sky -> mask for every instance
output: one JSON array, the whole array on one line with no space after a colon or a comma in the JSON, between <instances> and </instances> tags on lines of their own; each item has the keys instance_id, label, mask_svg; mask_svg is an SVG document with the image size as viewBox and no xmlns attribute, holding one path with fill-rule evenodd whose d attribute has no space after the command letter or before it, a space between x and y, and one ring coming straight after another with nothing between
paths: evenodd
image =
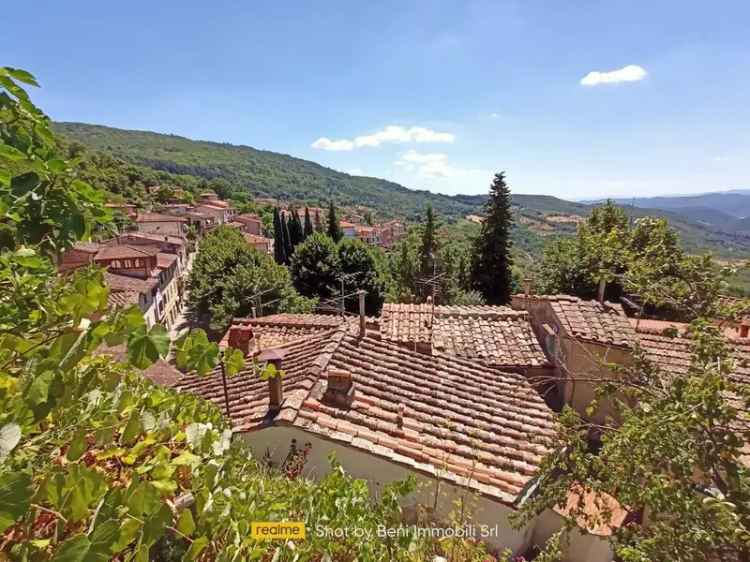
<instances>
[{"instance_id":1,"label":"sky","mask_svg":"<svg viewBox=\"0 0 750 562\"><path fill-rule=\"evenodd\" d=\"M54 120L83 122L177 134L190 138L242 144L301 157L352 174L382 177L409 187L450 194L486 193L493 174L504 170L512 191L577 199L694 193L750 187L750 1L652 0L386 1L209 2L163 0L112 2L36 0L5 5L0 64L30 70L43 86L32 97Z\"/></svg>"}]
</instances>

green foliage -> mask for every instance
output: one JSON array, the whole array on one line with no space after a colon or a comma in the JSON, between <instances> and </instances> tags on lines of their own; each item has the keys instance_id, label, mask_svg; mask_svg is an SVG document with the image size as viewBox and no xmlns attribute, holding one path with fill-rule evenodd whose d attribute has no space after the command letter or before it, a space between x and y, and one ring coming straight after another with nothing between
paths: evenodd
<instances>
[{"instance_id":1,"label":"green foliage","mask_svg":"<svg viewBox=\"0 0 750 562\"><path fill-rule=\"evenodd\" d=\"M353 176L308 161L250 147L191 140L182 137L139 131L129 131L107 127L77 123L55 123L56 131L95 150L105 150L128 162L177 176L208 180L223 178L235 189L250 192L255 196L307 202L319 206L325 206L332 192L336 194L338 206L364 205L378 209L384 217L403 216L415 220L428 202L444 215L461 216L474 211L478 205L458 198L412 190L395 183L373 177Z\"/></svg>"},{"instance_id":2,"label":"green foliage","mask_svg":"<svg viewBox=\"0 0 750 562\"><path fill-rule=\"evenodd\" d=\"M507 304L510 300L512 288L512 276L511 231L513 223L510 191L506 184L503 171L495 175L485 207L485 217L480 234L475 241L472 255L471 280L473 288L480 292L489 304Z\"/></svg>"},{"instance_id":3,"label":"green foliage","mask_svg":"<svg viewBox=\"0 0 750 562\"><path fill-rule=\"evenodd\" d=\"M317 297L325 299L339 293L340 281L340 264L336 245L332 239L325 234L315 233L298 246L291 262L290 270L294 285L301 295L308 297Z\"/></svg>"},{"instance_id":4,"label":"green foliage","mask_svg":"<svg viewBox=\"0 0 750 562\"><path fill-rule=\"evenodd\" d=\"M94 224L104 226L112 219L104 207L102 194L77 177L73 167L74 163L66 161L58 154L54 137L51 131L48 118L32 102L20 84L36 85L36 81L30 74L12 68L0 67L0 249L12 249L21 245L37 245L44 253L59 254L78 239L90 236Z\"/></svg>"},{"instance_id":5,"label":"green foliage","mask_svg":"<svg viewBox=\"0 0 750 562\"><path fill-rule=\"evenodd\" d=\"M340 224L333 201L330 201L329 204L327 220L327 231L328 237L332 239L334 242L338 242L342 239L344 235L342 230Z\"/></svg>"},{"instance_id":6,"label":"green foliage","mask_svg":"<svg viewBox=\"0 0 750 562\"><path fill-rule=\"evenodd\" d=\"M367 315L377 315L382 307L384 296L383 282L372 249L364 241L353 239L344 239L339 244L337 249L339 261L340 274L345 280L344 289L346 295L359 290L366 290L365 303L365 311ZM351 298L346 300L345 307L349 312L359 313L358 298Z\"/></svg>"},{"instance_id":7,"label":"green foliage","mask_svg":"<svg viewBox=\"0 0 750 562\"><path fill-rule=\"evenodd\" d=\"M549 293L566 293L588 298L596 296L600 280L607 282L605 296L614 300L624 292L636 294L644 307L656 307L675 318L691 320L700 317L710 317L713 311L703 308L708 303L716 303L718 296L726 291L728 279L734 274L734 268L718 265L709 254L698 256L687 255L681 250L679 237L664 219L642 218L630 223L621 209L610 202L594 211L589 219L580 225L576 239L556 239L547 244L543 261L537 274L539 291Z\"/></svg>"},{"instance_id":8,"label":"green foliage","mask_svg":"<svg viewBox=\"0 0 750 562\"><path fill-rule=\"evenodd\" d=\"M437 252L438 248L437 241L437 227L432 207L428 205L426 210L424 223L421 227L421 239L418 252L419 260L419 280L423 281L431 278L437 274ZM417 287L424 298L430 291L429 286L423 285Z\"/></svg>"},{"instance_id":9,"label":"green foliage","mask_svg":"<svg viewBox=\"0 0 750 562\"><path fill-rule=\"evenodd\" d=\"M210 328L217 331L223 331L235 316L250 316L253 306L258 306L258 300L253 297L261 293L263 306L263 313L284 312L301 312L310 310L314 303L300 296L294 289L287 269L277 263L269 256L249 247L240 231L227 227L219 227L211 232L200 242L199 249L188 283L190 294L188 305L201 315L210 315Z\"/></svg>"},{"instance_id":10,"label":"green foliage","mask_svg":"<svg viewBox=\"0 0 750 562\"><path fill-rule=\"evenodd\" d=\"M310 217L309 208L305 207L304 224L303 228L304 234L304 239L314 233L314 228Z\"/></svg>"},{"instance_id":11,"label":"green foliage","mask_svg":"<svg viewBox=\"0 0 750 562\"><path fill-rule=\"evenodd\" d=\"M284 264L288 263L286 251L286 245L284 237L284 231L282 225L281 215L278 208L274 208L273 215L274 243L274 258L277 264Z\"/></svg>"}]
</instances>

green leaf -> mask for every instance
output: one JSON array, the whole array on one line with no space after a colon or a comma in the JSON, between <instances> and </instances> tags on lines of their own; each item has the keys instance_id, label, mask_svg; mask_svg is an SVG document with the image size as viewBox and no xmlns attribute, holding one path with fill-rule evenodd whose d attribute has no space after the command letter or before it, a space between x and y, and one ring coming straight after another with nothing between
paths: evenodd
<instances>
[{"instance_id":1,"label":"green leaf","mask_svg":"<svg viewBox=\"0 0 750 562\"><path fill-rule=\"evenodd\" d=\"M179 517L177 525L177 529L184 535L190 537L196 528L192 514L189 508L182 511Z\"/></svg>"},{"instance_id":2,"label":"green leaf","mask_svg":"<svg viewBox=\"0 0 750 562\"><path fill-rule=\"evenodd\" d=\"M194 540L186 553L183 558L184 561L193 561L197 559L200 555L203 550L208 546L209 542L208 537L202 536L199 538Z\"/></svg>"},{"instance_id":3,"label":"green leaf","mask_svg":"<svg viewBox=\"0 0 750 562\"><path fill-rule=\"evenodd\" d=\"M116 544L120 535L120 521L111 519L101 524L97 525L89 537L91 544L88 554L85 558L85 562L106 562L112 558L113 548Z\"/></svg>"},{"instance_id":4,"label":"green leaf","mask_svg":"<svg viewBox=\"0 0 750 562\"><path fill-rule=\"evenodd\" d=\"M86 535L77 535L62 543L52 559L52 562L83 562L91 546L89 539Z\"/></svg>"},{"instance_id":5,"label":"green leaf","mask_svg":"<svg viewBox=\"0 0 750 562\"><path fill-rule=\"evenodd\" d=\"M164 327L160 325L156 325L149 330L144 327L137 330L130 335L128 342L128 358L133 365L139 368L146 368L156 361L161 357L166 356L169 350L169 346L170 342L168 333Z\"/></svg>"},{"instance_id":6,"label":"green leaf","mask_svg":"<svg viewBox=\"0 0 750 562\"><path fill-rule=\"evenodd\" d=\"M9 145L0 142L0 158L4 158L15 161L23 159L26 157L24 153Z\"/></svg>"},{"instance_id":7,"label":"green leaf","mask_svg":"<svg viewBox=\"0 0 750 562\"><path fill-rule=\"evenodd\" d=\"M201 375L206 374L217 365L218 358L220 350L217 344L208 341L207 334L202 330L198 329L192 331L181 338L177 345L176 354L177 363L178 367L197 371Z\"/></svg>"},{"instance_id":8,"label":"green leaf","mask_svg":"<svg viewBox=\"0 0 750 562\"><path fill-rule=\"evenodd\" d=\"M229 347L224 350L224 362L227 376L232 377L241 371L245 364L245 360L241 350Z\"/></svg>"},{"instance_id":9,"label":"green leaf","mask_svg":"<svg viewBox=\"0 0 750 562\"><path fill-rule=\"evenodd\" d=\"M16 520L28 511L33 493L31 476L24 473L15 472L0 475L0 533L2 533L9 527L14 524Z\"/></svg>"},{"instance_id":10,"label":"green leaf","mask_svg":"<svg viewBox=\"0 0 750 562\"><path fill-rule=\"evenodd\" d=\"M14 422L3 426L0 430L0 462L5 460L20 441L22 435L20 426Z\"/></svg>"},{"instance_id":11,"label":"green leaf","mask_svg":"<svg viewBox=\"0 0 750 562\"><path fill-rule=\"evenodd\" d=\"M18 69L9 67L5 67L4 69L8 75L17 80L24 83L34 86L38 87L39 85L34 76L30 73L22 69Z\"/></svg>"},{"instance_id":12,"label":"green leaf","mask_svg":"<svg viewBox=\"0 0 750 562\"><path fill-rule=\"evenodd\" d=\"M130 545L135 539L141 527L141 523L137 519L131 518L127 518L123 522L119 530L119 536L117 540L113 545L111 550L113 554L120 552Z\"/></svg>"},{"instance_id":13,"label":"green leaf","mask_svg":"<svg viewBox=\"0 0 750 562\"><path fill-rule=\"evenodd\" d=\"M79 431L75 433L68 450L67 457L68 461L76 461L82 456L87 449L86 434L84 431Z\"/></svg>"},{"instance_id":14,"label":"green leaf","mask_svg":"<svg viewBox=\"0 0 750 562\"><path fill-rule=\"evenodd\" d=\"M131 414L131 415L121 435L120 442L121 444L126 445L132 444L140 434L142 430L141 418L140 413L135 409Z\"/></svg>"}]
</instances>

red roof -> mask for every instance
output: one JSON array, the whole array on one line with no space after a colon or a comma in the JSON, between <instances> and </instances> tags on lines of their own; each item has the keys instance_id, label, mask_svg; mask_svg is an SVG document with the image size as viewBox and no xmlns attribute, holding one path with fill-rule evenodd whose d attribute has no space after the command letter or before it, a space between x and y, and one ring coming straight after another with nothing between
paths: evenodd
<instances>
[{"instance_id":1,"label":"red roof","mask_svg":"<svg viewBox=\"0 0 750 562\"><path fill-rule=\"evenodd\" d=\"M178 259L178 255L159 252L157 255L157 267L161 269L166 269L172 266Z\"/></svg>"},{"instance_id":2,"label":"red roof","mask_svg":"<svg viewBox=\"0 0 750 562\"><path fill-rule=\"evenodd\" d=\"M167 243L180 246L184 246L186 243L185 239L177 236L169 235L164 235L141 232L129 232L118 236L118 238L108 242L108 244L119 244L119 241L136 239L141 240L145 240L157 242Z\"/></svg>"},{"instance_id":3,"label":"red roof","mask_svg":"<svg viewBox=\"0 0 750 562\"><path fill-rule=\"evenodd\" d=\"M532 329L526 312L514 310L508 307L484 305L480 306L448 306L440 305L433 307L428 304L399 304L385 303L379 323L380 333L384 339L406 345L430 344L434 354L443 352L465 358L479 360L493 366L510 368L514 367L547 366L548 362Z\"/></svg>"},{"instance_id":4,"label":"red roof","mask_svg":"<svg viewBox=\"0 0 750 562\"><path fill-rule=\"evenodd\" d=\"M585 300L575 296L565 295L533 295L527 296L522 294L513 296L514 308L522 308L527 299L529 304L548 302L562 328L568 335L581 341L630 348L635 340L635 333L620 304L607 302L601 303L595 300Z\"/></svg>"},{"instance_id":5,"label":"red roof","mask_svg":"<svg viewBox=\"0 0 750 562\"><path fill-rule=\"evenodd\" d=\"M117 274L109 272L105 272L105 282L111 291L133 291L141 293L150 293L158 284L158 279L153 278L143 279Z\"/></svg>"},{"instance_id":6,"label":"red roof","mask_svg":"<svg viewBox=\"0 0 750 562\"><path fill-rule=\"evenodd\" d=\"M124 244L115 246L105 246L95 255L95 260L133 259L156 256L159 252L159 248L152 246L133 246Z\"/></svg>"},{"instance_id":7,"label":"red roof","mask_svg":"<svg viewBox=\"0 0 750 562\"><path fill-rule=\"evenodd\" d=\"M135 221L136 223L159 222L188 222L184 218L172 215L161 214L155 213L140 213L136 216Z\"/></svg>"},{"instance_id":8,"label":"red roof","mask_svg":"<svg viewBox=\"0 0 750 562\"><path fill-rule=\"evenodd\" d=\"M259 430L270 425L290 425L332 441L356 448L433 477L439 473L442 478L510 504L537 471L555 436L555 416L522 375L504 372L481 364L443 355L430 357L369 335L361 338L343 326L285 345L282 365L284 401L280 412L274 416L268 409L268 383L259 379L249 367L229 381L230 408L235 431ZM221 373L216 370L208 377L188 376L176 387L196 394L223 405ZM331 404L325 396L328 378L332 372L351 374L355 389L351 403L341 407Z\"/></svg>"}]
</instances>

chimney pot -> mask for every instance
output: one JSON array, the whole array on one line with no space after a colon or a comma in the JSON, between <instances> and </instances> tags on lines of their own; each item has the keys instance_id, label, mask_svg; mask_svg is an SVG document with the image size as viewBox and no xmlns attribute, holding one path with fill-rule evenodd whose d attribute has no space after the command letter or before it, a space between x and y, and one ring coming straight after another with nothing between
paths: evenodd
<instances>
[{"instance_id":1,"label":"chimney pot","mask_svg":"<svg viewBox=\"0 0 750 562\"><path fill-rule=\"evenodd\" d=\"M251 326L247 325L237 325L230 328L228 344L231 347L240 350L243 354L243 356L248 357L250 350L250 343L253 338L253 331Z\"/></svg>"},{"instance_id":2,"label":"chimney pot","mask_svg":"<svg viewBox=\"0 0 750 562\"><path fill-rule=\"evenodd\" d=\"M278 412L281 408L283 400L283 388L282 377L277 372L276 376L268 378L269 396L269 410L274 413ZM280 350L270 349L263 352L258 356L258 360L262 362L264 361L268 364L272 364L278 372L281 372L284 353Z\"/></svg>"},{"instance_id":3,"label":"chimney pot","mask_svg":"<svg viewBox=\"0 0 750 562\"><path fill-rule=\"evenodd\" d=\"M530 277L526 277L523 279L523 283L524 293L527 297L531 295L532 287L532 280Z\"/></svg>"},{"instance_id":4,"label":"chimney pot","mask_svg":"<svg viewBox=\"0 0 750 562\"><path fill-rule=\"evenodd\" d=\"M351 372L338 370L328 370L327 385L323 398L324 401L337 406L349 406L353 400L354 388Z\"/></svg>"},{"instance_id":5,"label":"chimney pot","mask_svg":"<svg viewBox=\"0 0 750 562\"><path fill-rule=\"evenodd\" d=\"M366 291L362 290L357 291L359 302L359 337L362 338L366 335L366 326L365 303L365 299Z\"/></svg>"}]
</instances>

